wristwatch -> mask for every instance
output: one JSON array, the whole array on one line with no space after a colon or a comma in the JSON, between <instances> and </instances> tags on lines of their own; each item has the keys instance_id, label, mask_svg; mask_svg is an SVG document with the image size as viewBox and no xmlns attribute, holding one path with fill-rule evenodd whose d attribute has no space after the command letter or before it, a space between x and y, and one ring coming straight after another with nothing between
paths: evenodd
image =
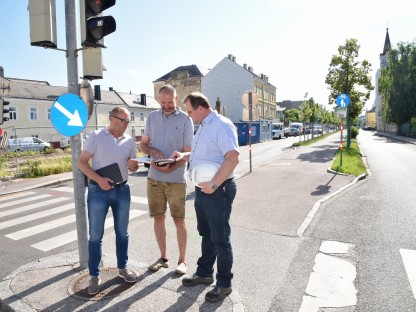
<instances>
[{"instance_id":1,"label":"wristwatch","mask_svg":"<svg viewBox=\"0 0 416 312\"><path fill-rule=\"evenodd\" d=\"M214 191L217 190L218 186L211 181L211 187Z\"/></svg>"}]
</instances>

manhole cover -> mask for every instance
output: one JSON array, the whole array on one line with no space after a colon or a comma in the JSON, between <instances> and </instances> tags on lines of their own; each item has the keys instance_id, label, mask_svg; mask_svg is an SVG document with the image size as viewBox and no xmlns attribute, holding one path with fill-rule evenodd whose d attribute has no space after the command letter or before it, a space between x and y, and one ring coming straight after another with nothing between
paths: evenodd
<instances>
[{"instance_id":1,"label":"manhole cover","mask_svg":"<svg viewBox=\"0 0 416 312\"><path fill-rule=\"evenodd\" d=\"M72 280L68 287L68 291L71 296L79 298L85 300L91 300L96 301L98 300L111 298L120 294L132 288L137 283L128 283L122 278L118 276L118 268L107 268L105 269L101 268L100 273L101 282L100 287L100 291L95 295L91 297L88 293L88 286L90 279L88 272L81 275ZM139 276L137 272L130 269L132 271L138 276Z\"/></svg>"}]
</instances>

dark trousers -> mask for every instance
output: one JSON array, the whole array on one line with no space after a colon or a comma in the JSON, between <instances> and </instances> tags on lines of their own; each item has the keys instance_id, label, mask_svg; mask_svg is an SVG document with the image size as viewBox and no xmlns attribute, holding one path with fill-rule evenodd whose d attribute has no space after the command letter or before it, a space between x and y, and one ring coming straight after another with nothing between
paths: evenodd
<instances>
[{"instance_id":1,"label":"dark trousers","mask_svg":"<svg viewBox=\"0 0 416 312\"><path fill-rule=\"evenodd\" d=\"M236 194L236 185L234 179L228 179L212 194L206 194L202 192L200 188L196 187L195 209L196 211L198 233L202 236L201 250L202 254L197 263L198 265L196 274L202 277L212 277L214 269L213 268L215 261L217 261L217 275L216 273L217 286L222 287L231 287L233 258L232 247L230 237L231 232L230 223L230 217L232 208L232 204Z\"/></svg>"}]
</instances>

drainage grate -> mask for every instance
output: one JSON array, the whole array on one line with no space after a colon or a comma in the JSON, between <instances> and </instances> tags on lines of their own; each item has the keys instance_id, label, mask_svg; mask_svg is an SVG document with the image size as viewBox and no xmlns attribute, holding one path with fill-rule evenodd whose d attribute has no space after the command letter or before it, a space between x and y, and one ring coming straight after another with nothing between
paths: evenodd
<instances>
[{"instance_id":1,"label":"drainage grate","mask_svg":"<svg viewBox=\"0 0 416 312\"><path fill-rule=\"evenodd\" d=\"M91 297L88 293L88 286L90 279L88 272L87 272L73 279L68 287L68 291L70 295L79 299L97 301L103 299L109 299L131 289L137 283L128 283L122 278L118 276L118 268L107 268L105 269L101 268L100 273L101 282L100 287L100 291L95 295ZM130 269L132 271L138 276L139 276L137 272Z\"/></svg>"}]
</instances>

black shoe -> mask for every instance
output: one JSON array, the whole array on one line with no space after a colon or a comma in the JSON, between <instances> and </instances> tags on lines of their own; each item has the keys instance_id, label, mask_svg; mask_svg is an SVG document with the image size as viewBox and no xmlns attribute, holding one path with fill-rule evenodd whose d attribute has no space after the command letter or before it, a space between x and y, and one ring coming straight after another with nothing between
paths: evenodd
<instances>
[{"instance_id":1,"label":"black shoe","mask_svg":"<svg viewBox=\"0 0 416 312\"><path fill-rule=\"evenodd\" d=\"M232 288L231 287L227 288L223 288L216 286L214 288L205 295L205 300L213 303L218 302L222 300L232 292Z\"/></svg>"},{"instance_id":2,"label":"black shoe","mask_svg":"<svg viewBox=\"0 0 416 312\"><path fill-rule=\"evenodd\" d=\"M209 285L213 283L214 280L212 276L210 277L203 277L196 275L198 274L193 274L192 276L188 276L183 278L182 280L182 284L185 286L194 286L201 283Z\"/></svg>"}]
</instances>

